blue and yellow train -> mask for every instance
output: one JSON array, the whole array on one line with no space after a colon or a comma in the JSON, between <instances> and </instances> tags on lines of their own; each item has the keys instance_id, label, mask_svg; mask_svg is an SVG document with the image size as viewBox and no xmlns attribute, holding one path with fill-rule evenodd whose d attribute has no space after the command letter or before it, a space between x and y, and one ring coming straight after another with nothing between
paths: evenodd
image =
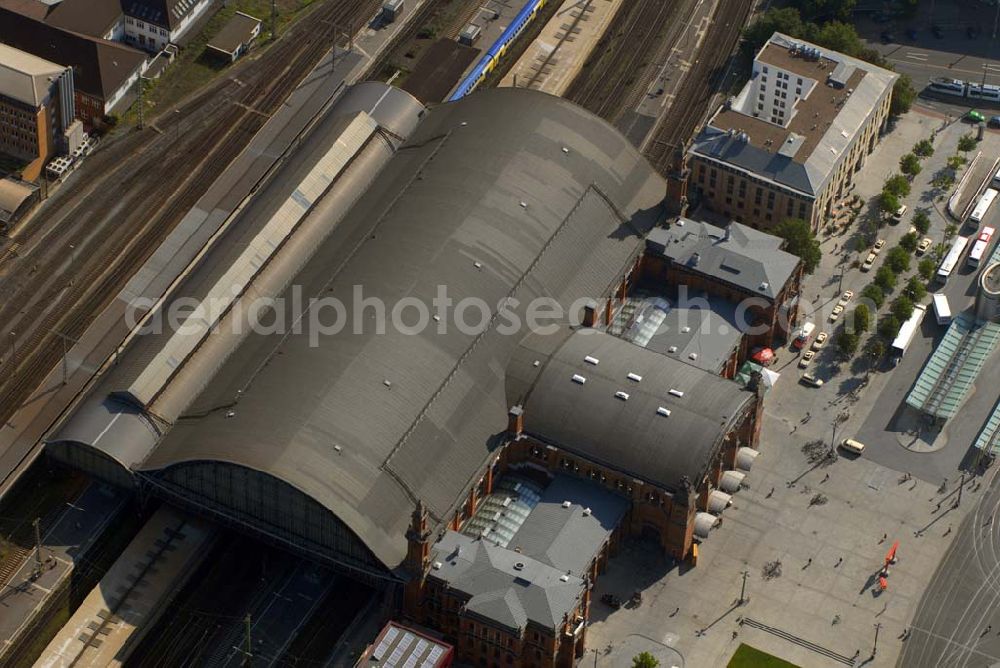
<instances>
[{"instance_id":1,"label":"blue and yellow train","mask_svg":"<svg viewBox=\"0 0 1000 668\"><path fill-rule=\"evenodd\" d=\"M492 72L498 62L505 54L509 46L520 34L527 25L535 19L539 10L546 5L547 0L529 0L511 23L478 61L475 66L461 82L448 99L450 101L460 99L474 90L488 74Z\"/></svg>"}]
</instances>

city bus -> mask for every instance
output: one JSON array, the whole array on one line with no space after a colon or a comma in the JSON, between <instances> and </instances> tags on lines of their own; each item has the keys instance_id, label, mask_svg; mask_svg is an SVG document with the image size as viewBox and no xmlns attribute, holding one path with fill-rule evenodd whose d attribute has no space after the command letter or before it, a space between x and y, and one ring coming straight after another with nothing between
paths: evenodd
<instances>
[{"instance_id":1,"label":"city bus","mask_svg":"<svg viewBox=\"0 0 1000 668\"><path fill-rule=\"evenodd\" d=\"M894 365L898 363L901 358L912 341L926 313L926 305L915 305L912 313L909 319L901 326L898 334L891 346L892 360Z\"/></svg>"},{"instance_id":2,"label":"city bus","mask_svg":"<svg viewBox=\"0 0 1000 668\"><path fill-rule=\"evenodd\" d=\"M932 302L937 322L940 325L947 325L951 322L952 316L949 303L946 295L942 293L937 293L933 295Z\"/></svg>"},{"instance_id":3,"label":"city bus","mask_svg":"<svg viewBox=\"0 0 1000 668\"><path fill-rule=\"evenodd\" d=\"M936 274L936 280L942 283L946 282L957 265L969 242L969 237L958 236L943 261L942 261Z\"/></svg>"},{"instance_id":4,"label":"city bus","mask_svg":"<svg viewBox=\"0 0 1000 668\"><path fill-rule=\"evenodd\" d=\"M978 267L982 258L989 246L995 230L994 228L987 226L982 231L974 243L967 259L968 266L974 268Z\"/></svg>"},{"instance_id":5,"label":"city bus","mask_svg":"<svg viewBox=\"0 0 1000 668\"><path fill-rule=\"evenodd\" d=\"M978 225L983 219L999 193L996 189L991 188L987 188L983 195L979 198L973 211L969 218L969 222Z\"/></svg>"}]
</instances>

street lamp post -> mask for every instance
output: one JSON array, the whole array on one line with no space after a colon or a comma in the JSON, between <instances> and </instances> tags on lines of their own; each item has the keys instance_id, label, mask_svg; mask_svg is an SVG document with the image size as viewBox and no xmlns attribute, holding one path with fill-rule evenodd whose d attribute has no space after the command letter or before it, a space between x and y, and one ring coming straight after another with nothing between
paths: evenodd
<instances>
[{"instance_id":1,"label":"street lamp post","mask_svg":"<svg viewBox=\"0 0 1000 668\"><path fill-rule=\"evenodd\" d=\"M741 605L745 605L748 600L745 595L746 585L747 580L749 573L748 569L744 568L742 572L742 579L741 592L738 604Z\"/></svg>"},{"instance_id":2,"label":"street lamp post","mask_svg":"<svg viewBox=\"0 0 1000 668\"><path fill-rule=\"evenodd\" d=\"M879 632L881 625L880 623L875 623L875 635L871 658L875 658L877 651L877 644Z\"/></svg>"}]
</instances>

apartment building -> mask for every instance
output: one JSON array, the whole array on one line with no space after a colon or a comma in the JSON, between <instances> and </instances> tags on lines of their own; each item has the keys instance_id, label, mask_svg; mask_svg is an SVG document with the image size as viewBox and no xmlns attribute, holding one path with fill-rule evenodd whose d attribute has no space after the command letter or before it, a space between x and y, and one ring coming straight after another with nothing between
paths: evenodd
<instances>
[{"instance_id":1,"label":"apartment building","mask_svg":"<svg viewBox=\"0 0 1000 668\"><path fill-rule=\"evenodd\" d=\"M171 43L177 43L195 24L213 4L212 0L122 0L122 8L124 12L124 40L128 43L150 52L158 52Z\"/></svg>"},{"instance_id":2,"label":"apartment building","mask_svg":"<svg viewBox=\"0 0 1000 668\"><path fill-rule=\"evenodd\" d=\"M835 205L849 193L852 178L873 150L888 120L893 84L899 75L871 64L776 32L755 57L751 78L737 96L722 106L696 137L689 151L690 186L711 210L754 228L767 229L791 217L806 219L817 230Z\"/></svg>"},{"instance_id":3,"label":"apartment building","mask_svg":"<svg viewBox=\"0 0 1000 668\"><path fill-rule=\"evenodd\" d=\"M24 179L30 181L37 179L47 160L59 151L64 133L75 118L73 74L72 69L49 61L0 43L0 152L28 163L21 174Z\"/></svg>"},{"instance_id":4,"label":"apartment building","mask_svg":"<svg viewBox=\"0 0 1000 668\"><path fill-rule=\"evenodd\" d=\"M136 81L146 65L146 54L123 44L93 37L56 27L0 5L0 42L43 59L72 69L75 113L87 131L104 126L108 116L123 110L133 98Z\"/></svg>"}]
</instances>

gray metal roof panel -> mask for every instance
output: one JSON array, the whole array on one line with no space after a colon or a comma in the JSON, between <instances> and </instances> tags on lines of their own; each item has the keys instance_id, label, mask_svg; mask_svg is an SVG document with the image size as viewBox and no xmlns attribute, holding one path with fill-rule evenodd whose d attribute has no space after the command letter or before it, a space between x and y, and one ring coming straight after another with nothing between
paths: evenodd
<instances>
[{"instance_id":1,"label":"gray metal roof panel","mask_svg":"<svg viewBox=\"0 0 1000 668\"><path fill-rule=\"evenodd\" d=\"M447 583L449 587L470 597L465 606L467 611L512 629L523 629L529 621L550 629L557 629L567 615L576 608L585 586L584 580L574 575L569 575L529 556L496 545L489 541L479 540L448 530L432 549L435 566L430 575Z\"/></svg>"},{"instance_id":2,"label":"gray metal roof panel","mask_svg":"<svg viewBox=\"0 0 1000 668\"><path fill-rule=\"evenodd\" d=\"M553 335L537 334L528 337L517 352L514 373L522 378L509 384L511 392L525 389L524 375L536 374L525 399L525 431L540 439L675 491L684 476L695 484L702 478L712 453L735 418L748 407L754 396L729 380L596 330L583 329L572 332L565 330ZM540 352L551 348L553 342L545 339L561 340L561 345L546 358ZM672 411L668 418L656 413L660 406ZM599 359L598 366L585 362L586 355ZM577 373L587 380L581 385L571 379ZM640 383L627 379L630 372L642 377ZM672 388L684 392L683 398L670 395ZM629 394L627 401L615 396L620 390Z\"/></svg>"},{"instance_id":3,"label":"gray metal roof panel","mask_svg":"<svg viewBox=\"0 0 1000 668\"><path fill-rule=\"evenodd\" d=\"M551 566L561 572L568 572L584 578L594 558L629 507L629 502L624 498L593 482L559 474L544 490L537 506L532 510L507 546ZM562 505L566 501L571 502L568 508Z\"/></svg>"},{"instance_id":4,"label":"gray metal roof panel","mask_svg":"<svg viewBox=\"0 0 1000 668\"><path fill-rule=\"evenodd\" d=\"M725 229L703 222L683 218L667 228L656 228L648 235L647 247L676 263L687 266L689 270L711 276L773 300L796 271L800 261L798 257L780 249L784 241L779 237L756 230L733 221Z\"/></svg>"},{"instance_id":5,"label":"gray metal roof panel","mask_svg":"<svg viewBox=\"0 0 1000 668\"><path fill-rule=\"evenodd\" d=\"M305 300L313 296L335 297L350 305L355 284L391 305L404 297L433 295L438 285L446 285L454 301L473 295L493 304L506 297L519 299L522 319L525 306L537 295L569 295L582 272L594 272L593 285L609 285L614 277L604 257L625 258L641 249L642 237L654 220L665 185L633 147L602 120L563 100L532 91L500 89L481 92L433 109L346 218L315 251L296 279ZM315 498L348 524L386 565L394 568L405 555L404 533L415 497L425 501L434 519L445 517L486 461L506 423L505 366L519 339L495 331L496 321L484 334L464 333L452 326L442 335L432 327L419 334L341 331L311 346L307 334L278 337L249 335L189 408L190 418L179 422L142 466L148 471L198 459L230 461L277 476ZM589 192L597 187L614 206L594 204ZM609 208L619 209L632 218L626 232ZM214 408L234 403L232 419Z\"/></svg>"}]
</instances>

